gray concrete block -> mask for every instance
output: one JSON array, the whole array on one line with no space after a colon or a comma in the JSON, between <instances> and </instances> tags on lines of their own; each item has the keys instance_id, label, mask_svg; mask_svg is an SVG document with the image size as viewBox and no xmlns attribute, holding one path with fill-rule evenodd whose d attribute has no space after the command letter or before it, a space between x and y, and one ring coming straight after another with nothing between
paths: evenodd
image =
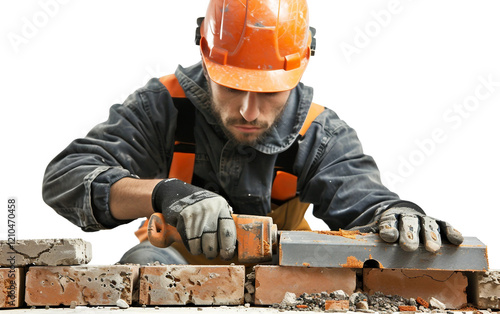
<instances>
[{"instance_id":1,"label":"gray concrete block","mask_svg":"<svg viewBox=\"0 0 500 314\"><path fill-rule=\"evenodd\" d=\"M28 265L57 266L64 266L85 264L89 263L92 257L92 251L90 243L81 239L35 239L31 240L17 240L14 244L7 241L0 241L0 245L2 249L0 253L0 266L9 267L16 267Z\"/></svg>"},{"instance_id":2,"label":"gray concrete block","mask_svg":"<svg viewBox=\"0 0 500 314\"><path fill-rule=\"evenodd\" d=\"M445 242L437 253L429 253L422 244L413 252L404 252L398 244L386 243L376 234L371 233L365 234L349 234L345 231L328 231L324 232L298 231L282 231L280 237L280 266L306 266L310 267L363 268L365 262L382 268L403 269L418 269L423 270L427 269L461 271L488 271L487 247L475 237L465 237L464 242L458 246Z\"/></svg>"}]
</instances>

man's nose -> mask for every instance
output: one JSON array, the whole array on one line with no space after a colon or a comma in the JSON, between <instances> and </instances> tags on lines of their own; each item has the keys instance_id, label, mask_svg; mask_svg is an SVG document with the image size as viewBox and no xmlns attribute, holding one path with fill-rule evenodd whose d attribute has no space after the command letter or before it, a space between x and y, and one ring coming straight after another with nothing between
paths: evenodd
<instances>
[{"instance_id":1,"label":"man's nose","mask_svg":"<svg viewBox=\"0 0 500 314\"><path fill-rule=\"evenodd\" d=\"M243 102L240 108L240 113L246 121L250 122L256 120L260 114L259 104L258 101L256 93L251 92L247 92L244 98L243 97Z\"/></svg>"}]
</instances>

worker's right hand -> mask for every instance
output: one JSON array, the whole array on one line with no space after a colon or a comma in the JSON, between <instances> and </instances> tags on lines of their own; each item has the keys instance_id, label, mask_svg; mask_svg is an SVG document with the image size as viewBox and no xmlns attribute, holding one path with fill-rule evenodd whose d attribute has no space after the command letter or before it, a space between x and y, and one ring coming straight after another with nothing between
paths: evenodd
<instances>
[{"instance_id":1,"label":"worker's right hand","mask_svg":"<svg viewBox=\"0 0 500 314\"><path fill-rule=\"evenodd\" d=\"M162 213L167 223L175 227L179 233L186 247L194 256L202 253L209 259L215 258L220 253L221 258L227 260L231 259L234 255L236 244L236 227L231 215L232 211L230 206L224 198L217 194L190 184L181 181L176 179L165 179L157 184L154 189L152 195L152 203L154 211Z\"/></svg>"}]
</instances>

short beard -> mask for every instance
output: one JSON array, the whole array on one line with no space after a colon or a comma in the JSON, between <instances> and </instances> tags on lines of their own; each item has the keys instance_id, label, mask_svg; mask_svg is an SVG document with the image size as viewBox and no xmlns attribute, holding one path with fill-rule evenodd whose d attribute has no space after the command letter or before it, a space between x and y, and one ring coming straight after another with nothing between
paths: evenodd
<instances>
[{"instance_id":1,"label":"short beard","mask_svg":"<svg viewBox=\"0 0 500 314\"><path fill-rule=\"evenodd\" d=\"M278 124L282 117L287 104L284 105L276 116L275 120L271 126L267 123L255 120L250 122L246 121L243 117L237 118L230 118L226 121L228 125L237 124L252 126L256 126L262 128L266 128L266 131L265 131L254 139L239 139L234 136L234 134L227 129L222 119L221 112L216 108L221 108L221 106L214 106L214 100L212 94L211 88L209 82L207 82L210 101L211 104L210 109L213 115L216 119L218 124L221 128L230 141L232 141L241 145L245 145L252 146L262 141L266 137L270 134L274 126ZM243 137L250 137L250 134L242 134Z\"/></svg>"}]
</instances>

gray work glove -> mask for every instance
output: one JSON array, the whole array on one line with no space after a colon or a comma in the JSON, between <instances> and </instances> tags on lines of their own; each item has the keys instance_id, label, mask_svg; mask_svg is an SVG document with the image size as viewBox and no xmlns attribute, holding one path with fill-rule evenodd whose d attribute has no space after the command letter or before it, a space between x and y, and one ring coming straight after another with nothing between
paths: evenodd
<instances>
[{"instance_id":1,"label":"gray work glove","mask_svg":"<svg viewBox=\"0 0 500 314\"><path fill-rule=\"evenodd\" d=\"M155 187L152 194L152 199L153 209L157 212L162 213L167 223L175 227L183 240L184 244L191 254L196 255L203 253L209 259L215 258L220 253L221 258L227 260L231 259L234 255L236 244L236 227L231 215L232 211L231 208L225 199L219 195L209 191L176 179L167 179L158 183Z\"/></svg>"},{"instance_id":2,"label":"gray work glove","mask_svg":"<svg viewBox=\"0 0 500 314\"><path fill-rule=\"evenodd\" d=\"M402 249L406 251L415 251L418 247L421 240L427 251L434 253L440 249L442 244L441 235L445 236L451 244L460 245L463 241L463 237L461 233L446 222L426 216L423 210L417 205L413 203L405 201L401 201L393 204L379 215L378 222L379 235L384 241L392 243L399 239L399 243Z\"/></svg>"}]
</instances>

